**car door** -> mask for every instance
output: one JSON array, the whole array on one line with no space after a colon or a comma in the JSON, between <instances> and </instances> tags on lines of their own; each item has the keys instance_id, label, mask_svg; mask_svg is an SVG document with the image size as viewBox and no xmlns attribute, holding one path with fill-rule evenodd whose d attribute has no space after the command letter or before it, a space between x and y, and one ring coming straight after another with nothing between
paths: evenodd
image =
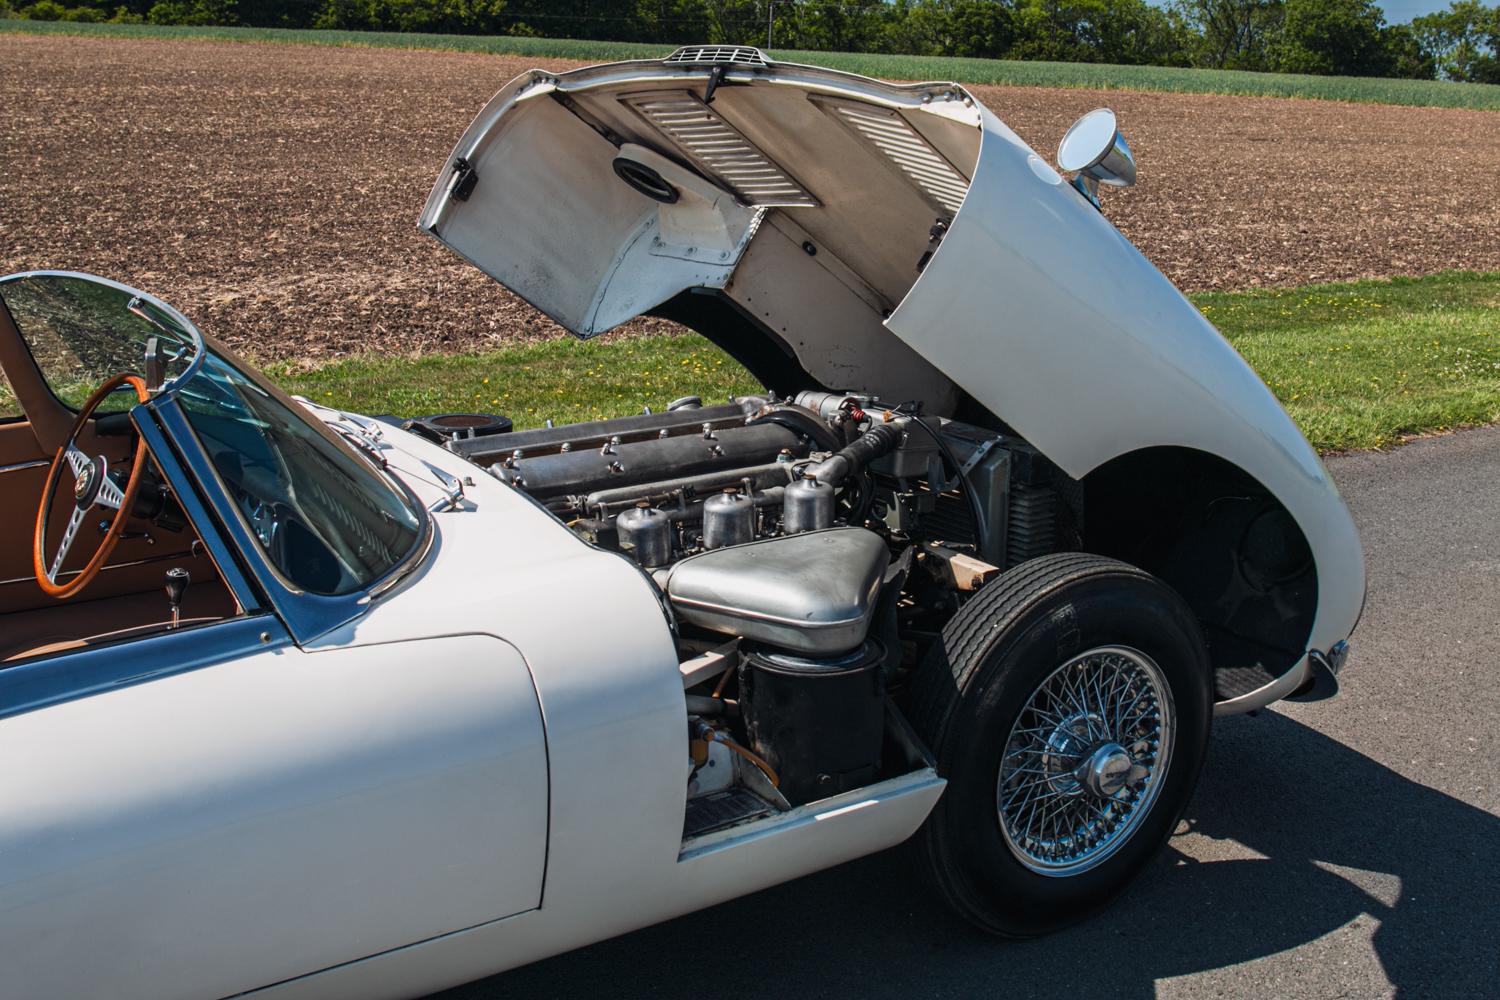
<instances>
[{"instance_id":1,"label":"car door","mask_svg":"<svg viewBox=\"0 0 1500 1000\"><path fill-rule=\"evenodd\" d=\"M546 753L540 708L526 664L517 649L492 636L463 635L307 652L294 645L274 617L259 615L0 669L0 992L9 997L205 998L230 995L539 907L546 854L548 800Z\"/></svg>"}]
</instances>

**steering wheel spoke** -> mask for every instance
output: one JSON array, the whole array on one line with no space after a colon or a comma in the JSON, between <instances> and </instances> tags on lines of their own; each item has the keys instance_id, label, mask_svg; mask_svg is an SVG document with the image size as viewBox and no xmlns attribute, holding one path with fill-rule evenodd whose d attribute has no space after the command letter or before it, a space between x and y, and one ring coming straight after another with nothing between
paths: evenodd
<instances>
[{"instance_id":1,"label":"steering wheel spoke","mask_svg":"<svg viewBox=\"0 0 1500 1000\"><path fill-rule=\"evenodd\" d=\"M121 510L124 506L124 493L106 474L102 478L93 502L102 507L114 510Z\"/></svg>"},{"instance_id":2,"label":"steering wheel spoke","mask_svg":"<svg viewBox=\"0 0 1500 1000\"><path fill-rule=\"evenodd\" d=\"M62 538L59 543L56 554L47 572L48 582L56 583L57 575L61 568L76 536L79 528L87 515L87 510L74 506Z\"/></svg>"},{"instance_id":3,"label":"steering wheel spoke","mask_svg":"<svg viewBox=\"0 0 1500 1000\"><path fill-rule=\"evenodd\" d=\"M75 481L83 476L93 464L92 460L80 450L70 441L65 451L64 456L72 472Z\"/></svg>"}]
</instances>

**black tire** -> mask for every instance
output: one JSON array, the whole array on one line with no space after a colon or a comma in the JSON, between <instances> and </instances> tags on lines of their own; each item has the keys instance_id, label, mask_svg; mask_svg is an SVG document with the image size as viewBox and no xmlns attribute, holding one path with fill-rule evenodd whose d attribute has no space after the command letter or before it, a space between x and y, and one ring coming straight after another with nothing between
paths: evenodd
<instances>
[{"instance_id":1,"label":"black tire","mask_svg":"<svg viewBox=\"0 0 1500 1000\"><path fill-rule=\"evenodd\" d=\"M1010 937L1029 937L1051 932L1088 917L1111 899L1155 856L1182 816L1201 770L1212 719L1212 675L1199 625L1181 597L1150 574L1121 562L1087 554L1067 553L1038 558L1012 569L984 588L951 619L912 682L912 721L932 751L949 786L913 843L919 866L953 910L987 932ZM1080 654L1104 646L1124 646L1147 654L1161 671L1175 704L1175 743L1158 791L1127 839L1093 868L1066 876L1040 874L1025 865L1007 843L997 809L997 780L1013 725L1033 693L1058 668Z\"/></svg>"}]
</instances>

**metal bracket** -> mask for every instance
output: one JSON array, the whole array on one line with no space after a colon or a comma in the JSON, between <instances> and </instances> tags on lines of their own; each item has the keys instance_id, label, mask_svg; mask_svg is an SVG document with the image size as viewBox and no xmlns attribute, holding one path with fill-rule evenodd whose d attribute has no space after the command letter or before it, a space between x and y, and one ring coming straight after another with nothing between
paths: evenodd
<instances>
[{"instance_id":1,"label":"metal bracket","mask_svg":"<svg viewBox=\"0 0 1500 1000\"><path fill-rule=\"evenodd\" d=\"M957 472L960 479L966 479L970 471L972 471L997 444L997 439L988 439L980 444L965 461Z\"/></svg>"},{"instance_id":2,"label":"metal bracket","mask_svg":"<svg viewBox=\"0 0 1500 1000\"><path fill-rule=\"evenodd\" d=\"M1102 213L1102 205L1098 194L1099 184L1097 179L1079 172L1071 181L1071 185L1077 190L1098 210Z\"/></svg>"},{"instance_id":3,"label":"metal bracket","mask_svg":"<svg viewBox=\"0 0 1500 1000\"><path fill-rule=\"evenodd\" d=\"M154 335L147 339L145 350L145 379L148 392L155 393L161 388L164 378L162 358L159 338Z\"/></svg>"},{"instance_id":4,"label":"metal bracket","mask_svg":"<svg viewBox=\"0 0 1500 1000\"><path fill-rule=\"evenodd\" d=\"M703 101L705 105L713 103L716 90L723 81L726 74L726 67L720 64L712 67L706 87Z\"/></svg>"},{"instance_id":5,"label":"metal bracket","mask_svg":"<svg viewBox=\"0 0 1500 1000\"><path fill-rule=\"evenodd\" d=\"M1308 679L1297 691L1287 696L1286 701L1307 702L1324 700L1332 697L1339 692L1339 674L1348 655L1350 645L1346 639L1333 644L1327 653L1314 649L1308 651Z\"/></svg>"},{"instance_id":6,"label":"metal bracket","mask_svg":"<svg viewBox=\"0 0 1500 1000\"><path fill-rule=\"evenodd\" d=\"M423 465L431 472L444 492L444 497L429 507L430 512L438 512L456 509L465 498L464 485L461 480L442 469L425 460L421 460Z\"/></svg>"},{"instance_id":7,"label":"metal bracket","mask_svg":"<svg viewBox=\"0 0 1500 1000\"><path fill-rule=\"evenodd\" d=\"M462 202L467 201L478 181L477 172L465 157L458 157L453 164L454 175L449 186L449 195L452 200Z\"/></svg>"}]
</instances>

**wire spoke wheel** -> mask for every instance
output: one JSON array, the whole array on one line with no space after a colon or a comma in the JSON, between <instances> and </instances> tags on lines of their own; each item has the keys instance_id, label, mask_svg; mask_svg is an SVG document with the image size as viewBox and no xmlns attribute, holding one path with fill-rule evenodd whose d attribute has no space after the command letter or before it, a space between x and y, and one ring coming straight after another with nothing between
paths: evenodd
<instances>
[{"instance_id":1,"label":"wire spoke wheel","mask_svg":"<svg viewBox=\"0 0 1500 1000\"><path fill-rule=\"evenodd\" d=\"M1012 726L998 770L996 800L999 822L1007 847L1026 868L1043 876L1073 876L1098 866L1129 840L1151 810L1170 765L1175 733L1175 707L1169 685L1160 667L1146 654L1122 645L1090 649L1059 666L1032 692Z\"/></svg>"}]
</instances>

